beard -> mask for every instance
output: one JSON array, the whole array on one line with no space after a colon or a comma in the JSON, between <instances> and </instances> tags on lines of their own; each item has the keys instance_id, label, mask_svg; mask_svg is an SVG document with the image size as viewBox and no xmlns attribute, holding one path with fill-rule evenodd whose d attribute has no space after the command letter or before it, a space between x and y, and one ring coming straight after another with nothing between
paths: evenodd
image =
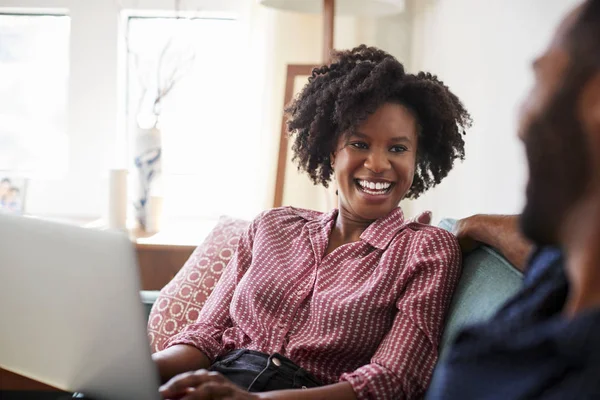
<instances>
[{"instance_id":1,"label":"beard","mask_svg":"<svg viewBox=\"0 0 600 400\"><path fill-rule=\"evenodd\" d=\"M526 192L526 204L521 216L520 224L523 234L538 245L558 245L560 241L560 233L572 208L583 195L590 180L591 172L591 158L588 152L588 145L585 132L576 114L576 109L582 84L566 81L552 99L546 108L529 126L524 133L524 140L529 167L529 181Z\"/></svg>"}]
</instances>

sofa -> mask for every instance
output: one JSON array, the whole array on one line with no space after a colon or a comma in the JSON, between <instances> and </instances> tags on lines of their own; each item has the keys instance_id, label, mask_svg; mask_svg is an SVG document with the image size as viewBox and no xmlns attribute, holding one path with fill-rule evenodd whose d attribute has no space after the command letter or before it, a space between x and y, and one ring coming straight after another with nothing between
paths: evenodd
<instances>
[{"instance_id":1,"label":"sofa","mask_svg":"<svg viewBox=\"0 0 600 400\"><path fill-rule=\"evenodd\" d=\"M240 235L249 223L223 216L203 243L199 246L173 280L160 291L142 291L141 295L148 317L148 333L153 352L161 350L169 337L177 333L186 325L194 321L232 255ZM466 325L486 320L510 297L519 289L522 283L522 274L495 250L487 246L481 246L464 257L462 274L452 300L440 345L440 360L446 356L449 347L459 330ZM438 226L451 232L457 221L449 219L443 219Z\"/></svg>"}]
</instances>

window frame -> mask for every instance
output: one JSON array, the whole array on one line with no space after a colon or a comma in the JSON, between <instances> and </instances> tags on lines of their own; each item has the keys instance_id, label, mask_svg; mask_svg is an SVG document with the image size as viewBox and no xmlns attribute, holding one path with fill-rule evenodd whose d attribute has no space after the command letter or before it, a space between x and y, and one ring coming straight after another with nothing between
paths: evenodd
<instances>
[{"instance_id":1,"label":"window frame","mask_svg":"<svg viewBox=\"0 0 600 400\"><path fill-rule=\"evenodd\" d=\"M67 125L68 153L67 170L64 176L50 176L35 172L29 176L28 196L26 208L30 214L49 217L66 217L88 219L101 218L107 207L108 171L113 168L126 168L129 147L126 128L126 70L125 21L130 16L171 16L180 15L225 16L242 19L250 7L244 0L188 0L180 2L180 11L174 12L175 0L148 0L141 6L139 0L121 0L113 3L102 0L87 0L83 2L74 2L66 0L0 0L0 13L23 15L65 15L70 17L69 60L70 73L67 96Z\"/></svg>"},{"instance_id":2,"label":"window frame","mask_svg":"<svg viewBox=\"0 0 600 400\"><path fill-rule=\"evenodd\" d=\"M70 16L67 8L43 8L31 9L16 7L2 7L0 4L0 16L31 17L68 17L70 22ZM16 171L11 169L8 170L0 168L0 175L13 175L29 177L33 171L21 170ZM67 95L67 109L65 110L68 118L68 92ZM70 61L68 61L69 67L70 65ZM68 136L67 132L64 133Z\"/></svg>"}]
</instances>

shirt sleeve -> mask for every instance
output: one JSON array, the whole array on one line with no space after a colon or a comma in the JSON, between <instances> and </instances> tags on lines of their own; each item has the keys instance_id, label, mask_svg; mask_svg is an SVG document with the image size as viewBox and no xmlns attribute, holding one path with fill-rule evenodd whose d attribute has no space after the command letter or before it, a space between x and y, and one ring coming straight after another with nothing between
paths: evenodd
<instances>
[{"instance_id":1,"label":"shirt sleeve","mask_svg":"<svg viewBox=\"0 0 600 400\"><path fill-rule=\"evenodd\" d=\"M461 252L456 238L445 230L418 231L419 236L409 250L411 254L404 268L408 268L410 278L401 296L396 302L397 311L391 328L380 344L370 363L350 373L343 374L340 379L351 384L359 400L374 399L406 399L421 398L427 389L438 355L438 347L446 313L460 275L461 261Z\"/></svg>"},{"instance_id":2,"label":"shirt sleeve","mask_svg":"<svg viewBox=\"0 0 600 400\"><path fill-rule=\"evenodd\" d=\"M223 333L233 325L230 314L230 306L235 289L252 262L252 251L253 243L260 217L253 221L245 232L240 237L236 251L224 271L213 291L203 306L195 323L189 325L168 341L166 347L182 344L194 346L204 353L212 363L218 356L222 355L225 349L222 340Z\"/></svg>"}]
</instances>

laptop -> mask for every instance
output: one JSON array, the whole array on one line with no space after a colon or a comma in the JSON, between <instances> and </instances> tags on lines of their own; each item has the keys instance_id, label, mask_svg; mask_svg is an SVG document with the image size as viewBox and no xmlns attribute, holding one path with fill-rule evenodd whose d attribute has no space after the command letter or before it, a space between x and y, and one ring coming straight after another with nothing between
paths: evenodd
<instances>
[{"instance_id":1,"label":"laptop","mask_svg":"<svg viewBox=\"0 0 600 400\"><path fill-rule=\"evenodd\" d=\"M149 342L147 337L145 313L139 294L140 289L137 263L133 245L125 233L95 230L32 218L0 214L0 367L13 372L69 392L80 392L95 399L160 399L158 373L152 360Z\"/></svg>"}]
</instances>

